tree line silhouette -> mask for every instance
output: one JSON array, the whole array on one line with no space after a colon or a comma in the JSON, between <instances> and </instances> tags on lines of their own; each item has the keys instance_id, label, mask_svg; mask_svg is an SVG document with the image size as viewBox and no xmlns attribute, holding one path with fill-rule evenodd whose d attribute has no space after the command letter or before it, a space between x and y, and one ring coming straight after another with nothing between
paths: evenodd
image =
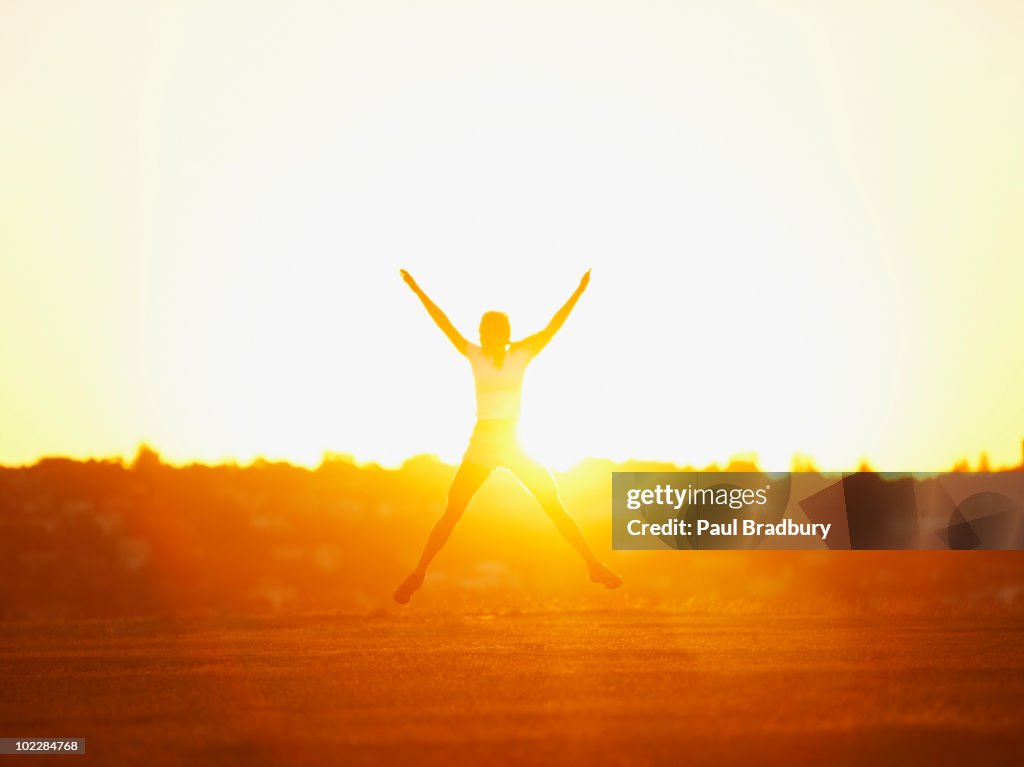
<instances>
[{"instance_id":1,"label":"tree line silhouette","mask_svg":"<svg viewBox=\"0 0 1024 767\"><path fill-rule=\"evenodd\" d=\"M386 609L392 583L414 555L422 536L440 513L454 468L426 455L412 459L396 470L328 456L315 470L262 460L249 465L169 465L144 446L133 461L48 458L26 467L0 468L0 620L45 620L116 616ZM589 460L558 476L564 498L596 545L630 579L625 595L594 594L547 518L510 475L496 478L475 499L451 544L438 562L428 606L502 605L513 610L567 604L600 607L631 605L731 605L860 604L873 598L907 603L954 598L988 600L994 604L1017 603L1024 594L1024 556L1018 552L952 553L948 552L831 554L827 552L610 552L610 488L612 471L661 471L679 468L663 463ZM752 471L751 464L738 463L723 468Z\"/></svg>"}]
</instances>

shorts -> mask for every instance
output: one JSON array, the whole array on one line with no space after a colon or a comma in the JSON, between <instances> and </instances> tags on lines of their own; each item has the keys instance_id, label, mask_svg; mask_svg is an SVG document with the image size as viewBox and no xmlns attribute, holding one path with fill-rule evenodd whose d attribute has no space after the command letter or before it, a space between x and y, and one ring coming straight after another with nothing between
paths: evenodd
<instances>
[{"instance_id":1,"label":"shorts","mask_svg":"<svg viewBox=\"0 0 1024 767\"><path fill-rule=\"evenodd\" d=\"M493 468L501 466L511 468L530 462L519 442L517 434L517 421L513 419L479 419L474 428L462 459L464 463L470 463Z\"/></svg>"}]
</instances>

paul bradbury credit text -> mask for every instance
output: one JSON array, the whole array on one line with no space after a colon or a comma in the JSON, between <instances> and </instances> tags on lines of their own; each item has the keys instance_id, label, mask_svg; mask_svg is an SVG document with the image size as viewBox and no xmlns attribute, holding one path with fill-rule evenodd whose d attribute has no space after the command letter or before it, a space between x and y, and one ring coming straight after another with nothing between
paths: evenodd
<instances>
[{"instance_id":1,"label":"paul bradbury credit text","mask_svg":"<svg viewBox=\"0 0 1024 767\"><path fill-rule=\"evenodd\" d=\"M790 505L792 483L790 474L691 472L639 473L613 473L613 545L617 548L666 548L687 549L710 548L825 548L834 527L831 520L811 520Z\"/></svg>"},{"instance_id":2,"label":"paul bradbury credit text","mask_svg":"<svg viewBox=\"0 0 1024 767\"><path fill-rule=\"evenodd\" d=\"M813 549L832 548L837 529L834 519L809 518L793 502L792 474L708 472L614 472L613 477L613 547L620 549Z\"/></svg>"},{"instance_id":3,"label":"paul bradbury credit text","mask_svg":"<svg viewBox=\"0 0 1024 767\"><path fill-rule=\"evenodd\" d=\"M692 534L718 537L741 536L785 536L818 537L822 540L826 540L832 525L828 523L798 523L791 520L784 520L774 524L757 522L753 520L733 518L731 521L715 523L705 519L699 519L693 523L675 519L662 523L649 523L634 519L627 522L627 532L632 536L655 535L687 536Z\"/></svg>"},{"instance_id":4,"label":"paul bradbury credit text","mask_svg":"<svg viewBox=\"0 0 1024 767\"><path fill-rule=\"evenodd\" d=\"M746 509L752 507L759 511L768 504L771 483L767 481L763 487L740 486L719 482L717 486L702 487L689 483L682 487L659 483L653 487L631 487L626 490L626 508L634 511L650 506L667 507L676 512L685 507L726 507L733 510ZM689 521L676 517L660 523L634 519L628 521L626 529L629 536L642 536L646 535L731 537L736 536L786 536L817 537L826 541L831 523L800 523L790 519L773 522L760 521L754 518L737 518L714 521L705 517Z\"/></svg>"}]
</instances>

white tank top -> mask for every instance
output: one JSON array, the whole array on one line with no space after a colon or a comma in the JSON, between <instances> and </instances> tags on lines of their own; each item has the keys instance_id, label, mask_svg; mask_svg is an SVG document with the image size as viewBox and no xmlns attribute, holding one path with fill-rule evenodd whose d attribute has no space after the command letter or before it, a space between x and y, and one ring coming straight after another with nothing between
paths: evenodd
<instances>
[{"instance_id":1,"label":"white tank top","mask_svg":"<svg viewBox=\"0 0 1024 767\"><path fill-rule=\"evenodd\" d=\"M466 355L471 364L475 382L477 408L476 413L477 418L496 419L515 419L519 417L524 372L532 356L528 349L522 347L506 352L501 368L496 367L490 358L484 354L479 346L470 343Z\"/></svg>"}]
</instances>

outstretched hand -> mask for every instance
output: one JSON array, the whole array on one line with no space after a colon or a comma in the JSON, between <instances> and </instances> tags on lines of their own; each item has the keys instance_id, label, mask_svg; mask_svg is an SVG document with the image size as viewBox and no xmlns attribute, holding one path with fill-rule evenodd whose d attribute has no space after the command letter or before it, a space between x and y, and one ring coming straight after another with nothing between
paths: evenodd
<instances>
[{"instance_id":1,"label":"outstretched hand","mask_svg":"<svg viewBox=\"0 0 1024 767\"><path fill-rule=\"evenodd\" d=\"M405 283L415 292L419 292L419 287L418 285L410 273L404 269L400 269L400 274Z\"/></svg>"},{"instance_id":2,"label":"outstretched hand","mask_svg":"<svg viewBox=\"0 0 1024 767\"><path fill-rule=\"evenodd\" d=\"M430 316L460 353L466 354L469 343L456 329L444 313L427 295L418 285L410 273L404 269L400 269L400 274L403 280L414 293L425 308Z\"/></svg>"},{"instance_id":3,"label":"outstretched hand","mask_svg":"<svg viewBox=\"0 0 1024 767\"><path fill-rule=\"evenodd\" d=\"M586 289L589 284L590 279L590 275L592 270L588 269L581 279L579 285L577 289L577 293L582 294Z\"/></svg>"}]
</instances>

